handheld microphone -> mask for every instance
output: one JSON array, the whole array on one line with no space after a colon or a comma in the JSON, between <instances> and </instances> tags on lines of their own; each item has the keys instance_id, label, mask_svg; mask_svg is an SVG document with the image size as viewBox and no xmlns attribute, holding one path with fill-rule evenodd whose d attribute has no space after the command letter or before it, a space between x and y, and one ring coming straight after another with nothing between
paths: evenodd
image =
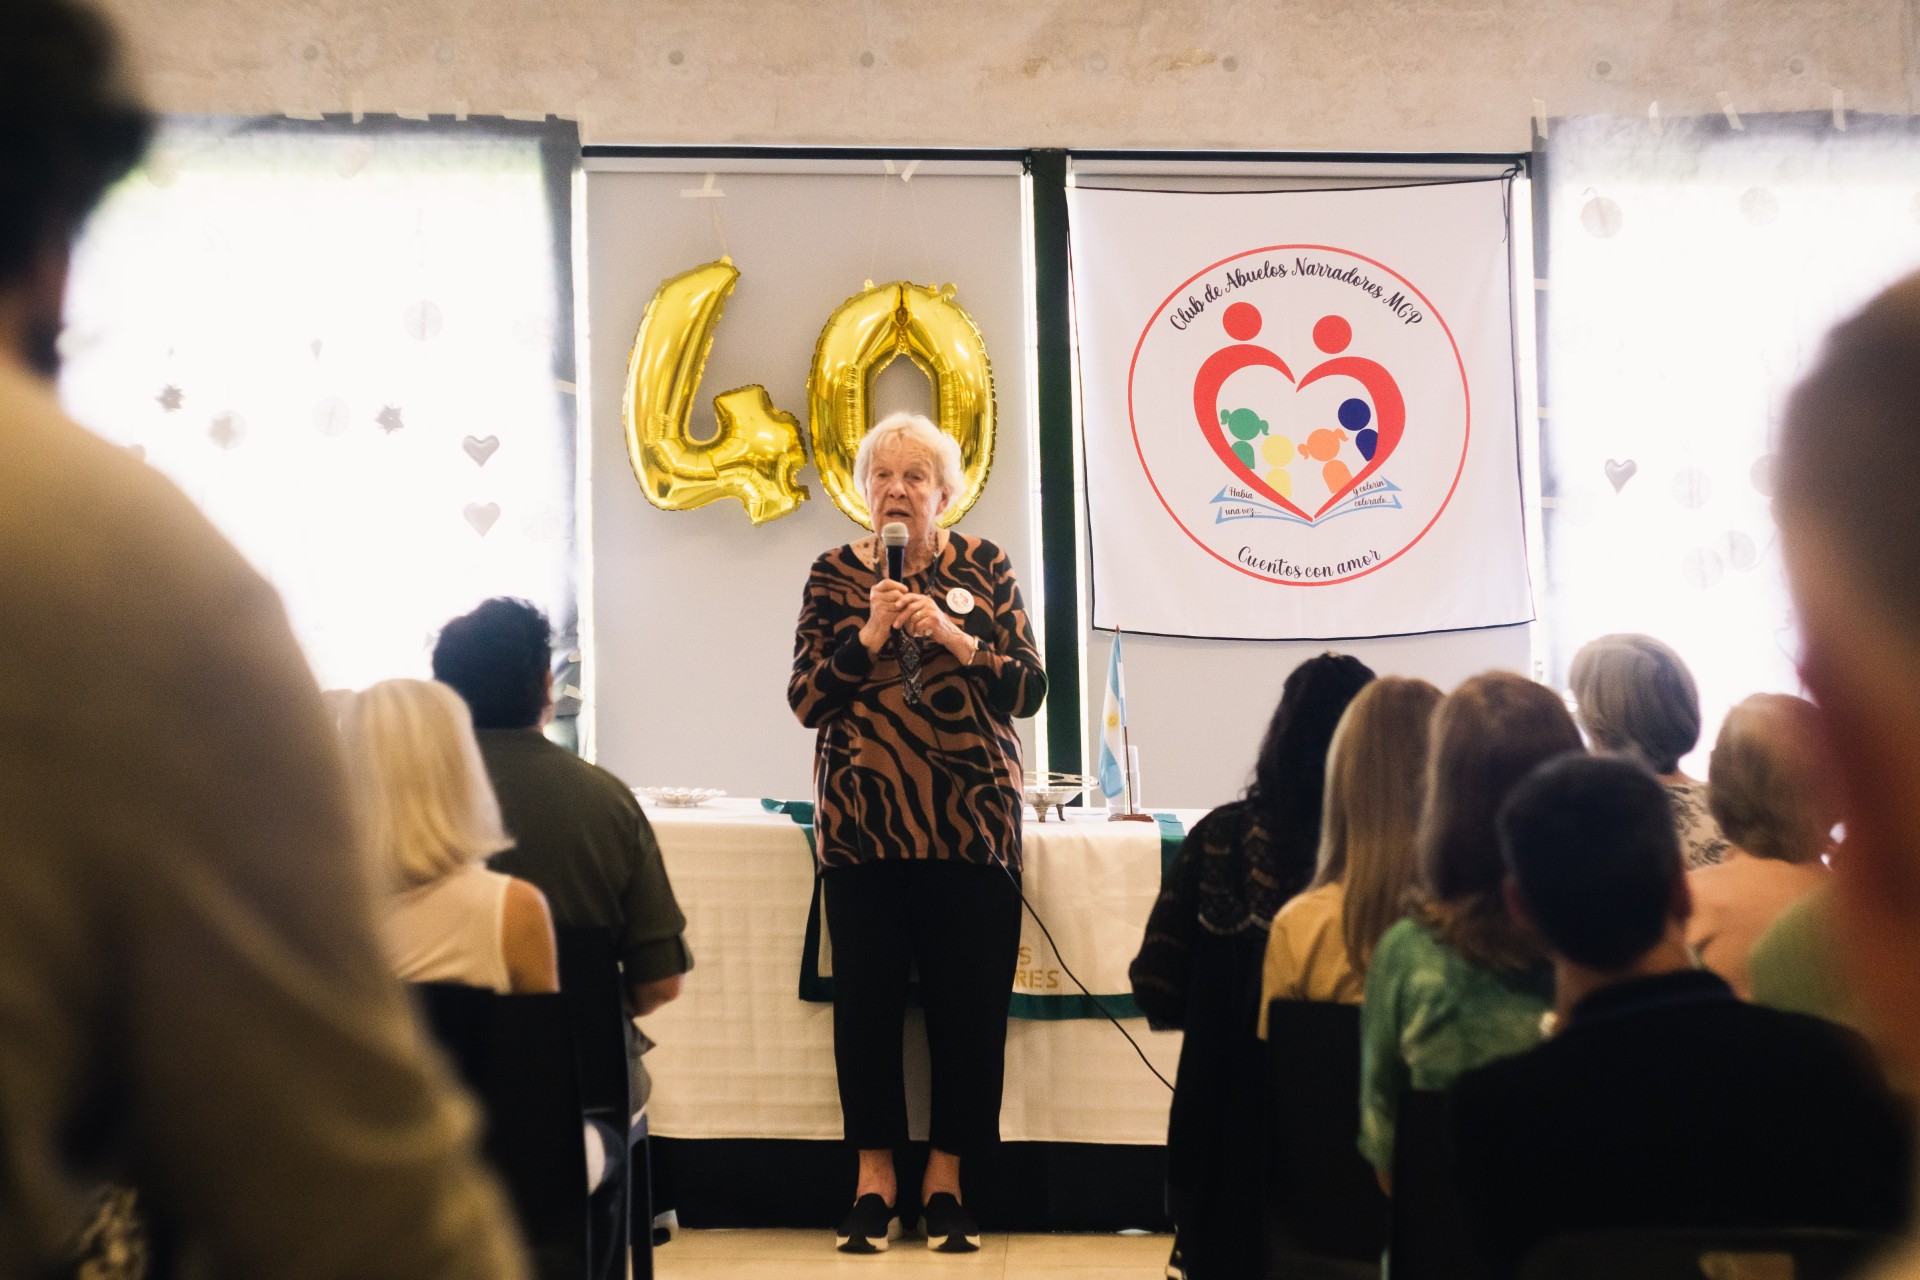
<instances>
[{"instance_id":1,"label":"handheld microphone","mask_svg":"<svg viewBox=\"0 0 1920 1280\"><path fill-rule=\"evenodd\" d=\"M903 581L905 556L910 533L904 523L895 521L884 524L879 533L885 549L886 578L895 581Z\"/></svg>"}]
</instances>

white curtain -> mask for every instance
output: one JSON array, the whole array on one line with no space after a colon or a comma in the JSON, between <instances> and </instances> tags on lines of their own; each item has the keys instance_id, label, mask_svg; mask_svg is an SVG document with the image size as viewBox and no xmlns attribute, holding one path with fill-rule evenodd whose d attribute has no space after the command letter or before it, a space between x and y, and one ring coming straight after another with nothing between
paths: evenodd
<instances>
[{"instance_id":1,"label":"white curtain","mask_svg":"<svg viewBox=\"0 0 1920 1280\"><path fill-rule=\"evenodd\" d=\"M1644 631L1671 643L1687 659L1702 689L1706 730L1689 769L1700 774L1724 710L1753 691L1798 691L1796 634L1770 511L1772 453L1785 397L1816 356L1825 331L1885 285L1920 266L1920 134L1907 119L1845 118L1846 130L1823 114L1677 121L1556 119L1537 159L1545 577L1539 593L1549 679L1563 686L1571 656L1584 642L1609 631Z\"/></svg>"},{"instance_id":2,"label":"white curtain","mask_svg":"<svg viewBox=\"0 0 1920 1280\"><path fill-rule=\"evenodd\" d=\"M78 246L69 295L61 394L78 421L137 452L179 484L280 592L321 684L356 688L389 676L427 674L430 638L443 622L492 594L525 596L547 610L563 633L575 625L569 179L578 140L573 127L505 122L421 122L170 121L144 166L113 192Z\"/></svg>"}]
</instances>

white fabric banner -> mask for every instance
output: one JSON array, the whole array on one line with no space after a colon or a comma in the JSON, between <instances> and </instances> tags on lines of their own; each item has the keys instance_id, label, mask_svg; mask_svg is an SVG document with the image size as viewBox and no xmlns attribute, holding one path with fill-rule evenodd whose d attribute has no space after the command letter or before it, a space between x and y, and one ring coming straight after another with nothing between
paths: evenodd
<instances>
[{"instance_id":1,"label":"white fabric banner","mask_svg":"<svg viewBox=\"0 0 1920 1280\"><path fill-rule=\"evenodd\" d=\"M1080 189L1070 191L1073 283L1096 627L1174 635L1255 639L1336 639L1476 628L1531 621L1517 435L1507 180L1402 187L1267 193L1189 193Z\"/></svg>"}]
</instances>

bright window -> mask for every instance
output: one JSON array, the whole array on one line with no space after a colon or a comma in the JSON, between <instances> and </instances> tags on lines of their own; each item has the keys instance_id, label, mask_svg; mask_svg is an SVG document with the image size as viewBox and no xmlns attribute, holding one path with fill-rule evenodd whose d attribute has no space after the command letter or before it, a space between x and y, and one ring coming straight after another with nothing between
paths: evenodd
<instances>
[{"instance_id":1,"label":"bright window","mask_svg":"<svg viewBox=\"0 0 1920 1280\"><path fill-rule=\"evenodd\" d=\"M320 683L357 688L386 677L427 674L430 636L449 618L496 594L526 596L547 610L563 633L574 625L573 416L568 274L567 164L548 161L575 151L571 129L501 123L349 125L274 121L170 122L146 164L112 194L78 246L69 296L62 398L79 421L138 452L177 483L280 591Z\"/></svg>"},{"instance_id":2,"label":"bright window","mask_svg":"<svg viewBox=\"0 0 1920 1280\"><path fill-rule=\"evenodd\" d=\"M1798 692L1796 631L1770 510L1772 452L1786 396L1817 355L1825 331L1887 284L1920 266L1920 137L1907 122L1852 118L1845 132L1826 116L1747 117L1738 131L1719 118L1654 126L1644 120L1555 120L1536 183L1544 198L1541 351L1542 457L1547 580L1538 587L1550 680L1562 686L1577 647L1608 631L1643 631L1665 640L1685 656L1701 688L1706 723L1700 748L1686 767L1700 776L1725 709L1754 691Z\"/></svg>"}]
</instances>

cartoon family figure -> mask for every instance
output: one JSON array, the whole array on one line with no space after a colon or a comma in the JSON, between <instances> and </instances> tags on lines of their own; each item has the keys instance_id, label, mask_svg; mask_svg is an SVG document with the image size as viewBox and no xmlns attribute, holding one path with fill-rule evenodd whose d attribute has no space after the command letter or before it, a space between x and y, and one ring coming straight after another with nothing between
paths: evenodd
<instances>
[{"instance_id":1,"label":"cartoon family figure","mask_svg":"<svg viewBox=\"0 0 1920 1280\"><path fill-rule=\"evenodd\" d=\"M1376 361L1343 354L1353 339L1351 324L1339 315L1325 315L1313 326L1312 339L1325 359L1298 379L1275 351L1251 343L1263 325L1258 308L1239 301L1226 308L1221 323L1234 344L1220 349L1203 363L1194 382L1194 406L1201 429L1222 461L1253 491L1308 523L1326 514L1375 473L1397 447L1405 427L1405 400L1395 379ZM1346 377L1358 382L1369 398L1349 397L1336 409L1337 426L1315 428L1300 442L1276 432L1250 408L1218 409L1220 391L1231 374L1253 366L1276 369L1300 390L1326 377ZM1302 459L1317 465L1328 496L1310 511L1295 500L1294 463ZM1344 453L1350 443L1361 465L1357 473Z\"/></svg>"}]
</instances>

